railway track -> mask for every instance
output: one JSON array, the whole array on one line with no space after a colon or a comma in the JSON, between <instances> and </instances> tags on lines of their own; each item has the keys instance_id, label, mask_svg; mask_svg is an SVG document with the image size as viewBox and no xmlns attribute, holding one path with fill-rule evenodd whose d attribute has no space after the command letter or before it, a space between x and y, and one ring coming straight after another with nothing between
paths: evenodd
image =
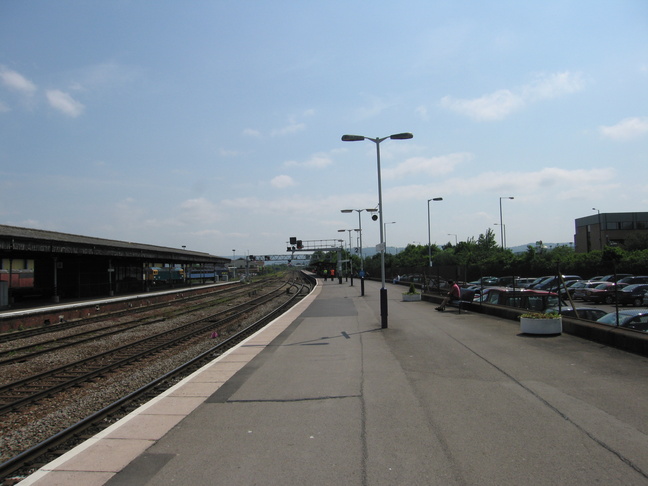
<instances>
[{"instance_id":1,"label":"railway track","mask_svg":"<svg viewBox=\"0 0 648 486\"><path fill-rule=\"evenodd\" d=\"M130 315L168 307L172 305L182 304L193 301L198 301L208 298L232 296L240 295L244 295L252 289L265 285L275 279L273 278L241 287L239 284L231 284L231 286L219 287L215 287L213 292L205 294L191 295L184 296L183 290L178 290L177 294L179 298L171 303L167 302L156 303L141 307L135 307L103 314L52 324L45 326L36 327L10 332L0 333L0 344L65 330L72 329L98 321L103 321L109 318L118 318L125 315Z\"/></svg>"},{"instance_id":2,"label":"railway track","mask_svg":"<svg viewBox=\"0 0 648 486\"><path fill-rule=\"evenodd\" d=\"M117 368L128 365L167 348L176 346L187 340L206 333L217 331L222 327L230 324L255 308L270 301L283 291L283 286L268 294L228 309L194 321L174 329L156 334L94 356L61 366L47 371L0 387L0 415L34 403L45 397L50 397L63 390L81 384L108 373Z\"/></svg>"},{"instance_id":3,"label":"railway track","mask_svg":"<svg viewBox=\"0 0 648 486\"><path fill-rule=\"evenodd\" d=\"M173 317L185 312L193 312L213 306L216 298L220 304L224 304L242 296L254 294L269 282L265 282L245 289L227 289L208 294L200 295L200 302L188 308L186 306L187 300L176 301L172 304L166 303L146 308L146 312L157 309L165 309L164 317L146 317L133 319L125 322L117 323L105 328L82 331L69 336L57 337L18 347L13 347L4 351L0 351L0 366L20 362L24 362L37 356L69 347L119 334L136 328L140 326L147 326ZM52 334L90 324L86 319L82 322L76 322L71 325L58 328L39 329L39 333L29 333L25 338L37 335ZM115 318L125 315L121 311L116 315L111 314L110 317ZM197 297L187 299L190 301L199 299ZM92 317L90 321L98 320ZM20 339L15 336L14 341Z\"/></svg>"},{"instance_id":4,"label":"railway track","mask_svg":"<svg viewBox=\"0 0 648 486\"><path fill-rule=\"evenodd\" d=\"M292 282L267 295L254 299L252 306L264 306L279 294L291 294L288 298L265 313L263 317L245 326L227 339L183 365L146 385L35 446L0 464L0 476L3 485L14 484L8 476L22 470L36 468L74 446L81 434L86 437L107 426L136 407L175 383L184 376L199 368L262 327L295 303L304 295L312 289L310 283ZM113 362L97 368L89 362L72 364L81 368L68 367L64 370L53 370L67 384L57 383L49 383L49 390L41 390L34 393L27 393L31 398L14 396L3 400L3 412L8 412L51 394L85 380L108 373L115 367L126 366L142 358L143 354L155 353L160 348L169 347L171 342L189 339L191 334L203 333L250 312L251 306L241 305L227 312L215 314L188 324L184 330L173 336L154 336L155 343L146 345L143 351L134 346L128 351L120 349L115 350ZM40 384L58 380L53 374L50 378L40 377L45 380ZM29 387L38 387L38 381L34 381ZM0 394L5 398L5 391L4 387ZM14 391L25 385L18 385Z\"/></svg>"}]
</instances>

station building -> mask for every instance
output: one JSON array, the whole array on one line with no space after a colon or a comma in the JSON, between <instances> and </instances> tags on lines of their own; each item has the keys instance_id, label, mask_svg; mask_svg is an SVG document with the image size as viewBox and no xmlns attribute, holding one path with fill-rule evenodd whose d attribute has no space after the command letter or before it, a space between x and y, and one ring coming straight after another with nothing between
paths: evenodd
<instances>
[{"instance_id":1,"label":"station building","mask_svg":"<svg viewBox=\"0 0 648 486\"><path fill-rule=\"evenodd\" d=\"M129 294L149 291L154 286L181 286L191 284L186 275L198 268L209 268L212 276L226 272L230 259L201 252L48 231L19 227L0 225L0 307L30 299L48 299L56 303L61 299L78 299Z\"/></svg>"},{"instance_id":2,"label":"station building","mask_svg":"<svg viewBox=\"0 0 648 486\"><path fill-rule=\"evenodd\" d=\"M576 252L589 252L593 250L600 250L607 246L624 246L627 238L638 233L648 234L648 212L630 212L626 213L599 213L584 217L575 220L575 230L574 243Z\"/></svg>"}]
</instances>

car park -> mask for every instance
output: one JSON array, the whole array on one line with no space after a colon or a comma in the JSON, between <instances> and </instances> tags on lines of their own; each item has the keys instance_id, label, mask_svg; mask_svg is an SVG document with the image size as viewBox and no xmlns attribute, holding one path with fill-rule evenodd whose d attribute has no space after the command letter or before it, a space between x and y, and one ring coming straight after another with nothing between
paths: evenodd
<instances>
[{"instance_id":1,"label":"car park","mask_svg":"<svg viewBox=\"0 0 648 486\"><path fill-rule=\"evenodd\" d=\"M623 273L621 274L614 274L606 275L602 277L600 277L600 281L604 282L605 281L616 282L621 279L632 276L632 274Z\"/></svg>"},{"instance_id":2,"label":"car park","mask_svg":"<svg viewBox=\"0 0 648 486\"><path fill-rule=\"evenodd\" d=\"M527 288L532 289L537 288L535 287L539 285L542 283L546 280L551 278L554 277L550 275L548 276L544 276L536 278L531 284L529 284Z\"/></svg>"},{"instance_id":3,"label":"car park","mask_svg":"<svg viewBox=\"0 0 648 486\"><path fill-rule=\"evenodd\" d=\"M586 295L588 290L593 288L603 283L599 281L585 281L584 285L580 285L574 284L573 289L571 293L573 300L585 300Z\"/></svg>"},{"instance_id":4,"label":"car park","mask_svg":"<svg viewBox=\"0 0 648 486\"><path fill-rule=\"evenodd\" d=\"M557 276L553 276L547 279L546 279L535 286L534 289L543 290L554 290L558 288L561 283L561 278ZM562 282L565 282L582 280L582 277L575 275L562 275Z\"/></svg>"},{"instance_id":5,"label":"car park","mask_svg":"<svg viewBox=\"0 0 648 486\"><path fill-rule=\"evenodd\" d=\"M515 281L515 287L522 288L529 288L527 287L537 279L531 278L517 278Z\"/></svg>"},{"instance_id":6,"label":"car park","mask_svg":"<svg viewBox=\"0 0 648 486\"><path fill-rule=\"evenodd\" d=\"M607 314L606 310L590 307L563 307L559 308L550 308L545 311L547 313L556 313L566 317L573 317L588 320L595 321Z\"/></svg>"},{"instance_id":7,"label":"car park","mask_svg":"<svg viewBox=\"0 0 648 486\"><path fill-rule=\"evenodd\" d=\"M630 277L625 277L618 280L618 283L625 283L629 285L636 284L648 284L648 276L628 276Z\"/></svg>"},{"instance_id":8,"label":"car park","mask_svg":"<svg viewBox=\"0 0 648 486\"><path fill-rule=\"evenodd\" d=\"M498 277L490 276L484 276L477 280L469 282L469 283L473 285L490 286L494 286L499 285L499 279Z\"/></svg>"},{"instance_id":9,"label":"car park","mask_svg":"<svg viewBox=\"0 0 648 486\"><path fill-rule=\"evenodd\" d=\"M616 302L621 305L632 305L636 307L643 305L644 297L648 289L648 284L631 284L619 290L616 294Z\"/></svg>"},{"instance_id":10,"label":"car park","mask_svg":"<svg viewBox=\"0 0 648 486\"><path fill-rule=\"evenodd\" d=\"M611 312L597 320L596 322L612 326L617 326L617 317L618 319L618 327L626 329L630 329L643 332L648 332L648 309L644 308L639 309L625 309L618 312Z\"/></svg>"},{"instance_id":11,"label":"car park","mask_svg":"<svg viewBox=\"0 0 648 486\"><path fill-rule=\"evenodd\" d=\"M612 304L615 302L615 294L622 288L626 286L625 284L618 284L609 281L605 281L592 288L587 289L585 298L583 300L590 302Z\"/></svg>"},{"instance_id":12,"label":"car park","mask_svg":"<svg viewBox=\"0 0 648 486\"><path fill-rule=\"evenodd\" d=\"M493 287L488 289L484 289L484 294L481 298L481 303L500 305L524 309L539 312L543 312L548 308L558 307L560 303L559 297L556 293L531 289L515 289L503 287Z\"/></svg>"}]
</instances>

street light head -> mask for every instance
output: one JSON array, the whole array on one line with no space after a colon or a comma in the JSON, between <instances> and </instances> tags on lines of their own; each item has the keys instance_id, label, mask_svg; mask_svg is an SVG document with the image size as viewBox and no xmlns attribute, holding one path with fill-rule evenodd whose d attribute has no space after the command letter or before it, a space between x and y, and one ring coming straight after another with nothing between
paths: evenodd
<instances>
[{"instance_id":1,"label":"street light head","mask_svg":"<svg viewBox=\"0 0 648 486\"><path fill-rule=\"evenodd\" d=\"M340 211L343 213L352 213L353 211L353 209L344 209Z\"/></svg>"},{"instance_id":2,"label":"street light head","mask_svg":"<svg viewBox=\"0 0 648 486\"><path fill-rule=\"evenodd\" d=\"M372 213L372 212L376 212L379 210L376 208L368 208L370 209L365 209L365 211Z\"/></svg>"},{"instance_id":3,"label":"street light head","mask_svg":"<svg viewBox=\"0 0 648 486\"><path fill-rule=\"evenodd\" d=\"M413 138L413 134L408 132L404 133L401 133L392 135L391 134L389 138L392 139L400 140L405 139L409 139Z\"/></svg>"},{"instance_id":4,"label":"street light head","mask_svg":"<svg viewBox=\"0 0 648 486\"><path fill-rule=\"evenodd\" d=\"M352 141L361 141L365 139L365 137L364 136L354 135L343 135L341 139L343 141L351 142Z\"/></svg>"},{"instance_id":5,"label":"street light head","mask_svg":"<svg viewBox=\"0 0 648 486\"><path fill-rule=\"evenodd\" d=\"M348 230L343 229L339 229L338 232L344 232Z\"/></svg>"}]
</instances>

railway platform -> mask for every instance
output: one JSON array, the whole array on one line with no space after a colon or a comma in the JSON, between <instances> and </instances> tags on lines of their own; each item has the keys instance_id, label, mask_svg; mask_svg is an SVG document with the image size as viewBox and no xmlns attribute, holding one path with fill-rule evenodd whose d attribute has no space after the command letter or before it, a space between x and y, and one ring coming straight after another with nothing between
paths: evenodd
<instances>
[{"instance_id":1,"label":"railway platform","mask_svg":"<svg viewBox=\"0 0 648 486\"><path fill-rule=\"evenodd\" d=\"M436 312L429 302L401 302L402 288L388 284L389 328L380 330L379 282L365 282L365 297L358 286L320 280L314 292L272 324L101 433L26 478L20 485L105 485L113 486L156 485L395 485L648 485L648 359L572 336L531 337L520 334L517 322L465 311Z\"/></svg>"}]
</instances>

